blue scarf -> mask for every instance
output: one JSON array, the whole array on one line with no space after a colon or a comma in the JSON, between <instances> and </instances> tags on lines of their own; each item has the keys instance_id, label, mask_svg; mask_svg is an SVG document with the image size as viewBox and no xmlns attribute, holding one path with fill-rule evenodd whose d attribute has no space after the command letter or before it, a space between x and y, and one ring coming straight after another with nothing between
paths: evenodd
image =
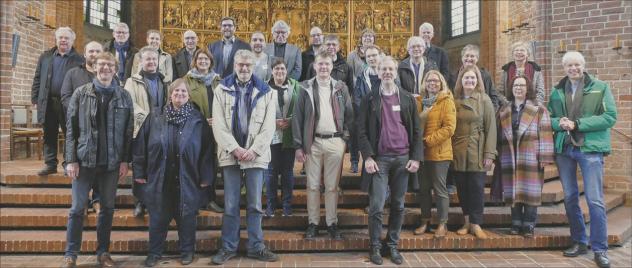
<instances>
[{"instance_id":1,"label":"blue scarf","mask_svg":"<svg viewBox=\"0 0 632 268\"><path fill-rule=\"evenodd\" d=\"M115 41L113 41L114 45L114 47L118 53L119 67L117 76L120 78L118 79L122 81L124 80L125 72L125 60L126 56L125 54L128 50L130 46L130 44L129 40L122 44L119 44Z\"/></svg>"},{"instance_id":2,"label":"blue scarf","mask_svg":"<svg viewBox=\"0 0 632 268\"><path fill-rule=\"evenodd\" d=\"M100 94L111 94L118 85L119 84L114 81L116 80L112 80L111 84L108 86L107 87L102 84L98 81L96 77L93 79L93 83L95 87L95 91Z\"/></svg>"}]
</instances>

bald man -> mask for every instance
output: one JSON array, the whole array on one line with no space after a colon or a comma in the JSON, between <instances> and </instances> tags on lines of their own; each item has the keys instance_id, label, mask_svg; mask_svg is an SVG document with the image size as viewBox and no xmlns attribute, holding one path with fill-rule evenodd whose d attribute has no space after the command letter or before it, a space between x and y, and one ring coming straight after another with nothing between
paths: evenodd
<instances>
[{"instance_id":1,"label":"bald man","mask_svg":"<svg viewBox=\"0 0 632 268\"><path fill-rule=\"evenodd\" d=\"M197 44L198 42L198 37L196 33L191 30L187 30L183 35L183 41L184 47L180 49L177 53L172 56L173 62L173 72L174 80L183 77L187 74L191 67L191 61L194 53L198 48Z\"/></svg>"}]
</instances>

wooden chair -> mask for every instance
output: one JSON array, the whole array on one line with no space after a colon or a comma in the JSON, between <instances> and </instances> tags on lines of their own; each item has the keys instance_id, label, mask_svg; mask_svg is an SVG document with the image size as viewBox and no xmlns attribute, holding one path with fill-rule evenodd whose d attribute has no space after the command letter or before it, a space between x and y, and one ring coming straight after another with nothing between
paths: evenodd
<instances>
[{"instance_id":1,"label":"wooden chair","mask_svg":"<svg viewBox=\"0 0 632 268\"><path fill-rule=\"evenodd\" d=\"M13 107L12 112L12 124L10 141L11 139L11 159L15 159L17 151L16 150L16 145L20 143L24 143L26 148L27 157L31 158L31 145L36 144L36 151L38 156L38 160L42 160L43 136L43 129L33 126L37 124L36 116L32 116L36 114L36 110L27 109L25 106L19 106L17 107Z\"/></svg>"}]
</instances>

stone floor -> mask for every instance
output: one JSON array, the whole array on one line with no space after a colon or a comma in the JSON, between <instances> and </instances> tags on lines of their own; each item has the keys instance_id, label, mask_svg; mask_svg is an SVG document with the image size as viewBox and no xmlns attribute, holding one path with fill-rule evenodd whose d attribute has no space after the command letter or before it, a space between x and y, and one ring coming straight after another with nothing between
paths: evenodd
<instances>
[{"instance_id":1,"label":"stone floor","mask_svg":"<svg viewBox=\"0 0 632 268\"><path fill-rule=\"evenodd\" d=\"M479 251L457 252L403 252L405 262L400 267L596 267L592 259L592 253L575 258L569 258L563 257L560 251ZM367 253L361 252L346 252L344 253L314 253L280 254L280 261L273 263L258 262L244 257L237 257L226 263L223 267L362 267L375 266L368 261ZM63 256L55 255L0 255L0 267L59 267ZM611 260L611 267L632 267L632 243L629 239L620 247L612 247L608 253ZM145 256L131 255L114 255L113 258L119 267L141 267ZM157 267L181 267L176 256L166 256ZM95 267L96 260L94 256L80 256L78 260L79 267ZM186 267L209 267L209 255L198 255L194 263ZM396 267L386 258L383 266L390 267Z\"/></svg>"}]
</instances>

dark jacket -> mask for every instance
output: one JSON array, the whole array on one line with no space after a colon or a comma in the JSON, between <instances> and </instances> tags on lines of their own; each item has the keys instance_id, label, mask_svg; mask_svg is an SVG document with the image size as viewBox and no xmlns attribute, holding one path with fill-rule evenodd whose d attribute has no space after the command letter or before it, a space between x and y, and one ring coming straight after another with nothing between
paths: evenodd
<instances>
[{"instance_id":1,"label":"dark jacket","mask_svg":"<svg viewBox=\"0 0 632 268\"><path fill-rule=\"evenodd\" d=\"M333 68L331 73L331 77L336 80L344 82L348 89L349 89L349 93L353 93L351 91L354 87L354 81L355 77L353 77L353 71L346 61L344 57L339 53L337 53L337 59L333 63ZM313 62L308 68L307 78L305 79L310 79L316 77L316 72L313 66Z\"/></svg>"},{"instance_id":2,"label":"dark jacket","mask_svg":"<svg viewBox=\"0 0 632 268\"><path fill-rule=\"evenodd\" d=\"M213 171L215 166L213 159L215 149L210 138L210 128L200 112L194 110L184 126L179 141L167 141L167 121L163 111L157 111L151 114L142 127L133 144L133 178L138 179L147 179L147 183L143 185L141 197L151 212L162 210L163 193L165 180L165 170L170 167L167 161L167 147L170 142L179 142L180 163L178 176L180 185L180 209L182 215L194 215L199 208L201 195L201 184L211 185L215 176Z\"/></svg>"},{"instance_id":3,"label":"dark jacket","mask_svg":"<svg viewBox=\"0 0 632 268\"><path fill-rule=\"evenodd\" d=\"M306 154L310 154L316 128L320 115L319 110L320 104L319 93L319 87L315 77L300 83L300 89L297 102L294 108L294 114L292 118L292 131L295 149L302 149ZM337 132L342 133L345 140L349 139L353 124L353 115L352 102L345 84L332 78L332 88L331 99L327 100L332 104L333 114L336 126Z\"/></svg>"},{"instance_id":4,"label":"dark jacket","mask_svg":"<svg viewBox=\"0 0 632 268\"><path fill-rule=\"evenodd\" d=\"M452 80L450 73L449 66L449 61L447 52L443 48L436 46L432 45L427 49L425 51L425 56L429 59L435 61L439 69L439 72L443 75L445 80L450 84Z\"/></svg>"},{"instance_id":5,"label":"dark jacket","mask_svg":"<svg viewBox=\"0 0 632 268\"><path fill-rule=\"evenodd\" d=\"M381 130L381 114L382 108L380 91L378 87L374 87L372 91L362 99L357 125L358 129L358 144L363 160L371 157L375 159L377 155L379 141ZM421 126L418 115L416 102L412 95L404 90L398 89L401 110L400 113L402 121L407 131L410 146L409 153L409 159L423 161L423 126ZM369 191L372 179L372 175L363 170L361 187L363 191ZM417 173L411 173L409 177L409 191L415 191L420 187L417 178Z\"/></svg>"},{"instance_id":6,"label":"dark jacket","mask_svg":"<svg viewBox=\"0 0 632 268\"><path fill-rule=\"evenodd\" d=\"M135 55L139 50L135 47L133 45L130 39L130 44L128 49L126 53L124 78L121 82L121 85L125 84L124 83L132 74L133 61L135 57ZM103 47L104 51L110 52L114 55L116 56L116 49L114 46L114 39L111 40L105 43Z\"/></svg>"},{"instance_id":7,"label":"dark jacket","mask_svg":"<svg viewBox=\"0 0 632 268\"><path fill-rule=\"evenodd\" d=\"M40 124L44 124L50 90L52 75L52 66L54 54L57 50L57 46L41 54L39 58L35 73L31 90L31 104L37 104L37 119ZM85 60L83 56L77 53L74 47L68 52L69 61L62 72L65 74L71 69L84 64Z\"/></svg>"},{"instance_id":8,"label":"dark jacket","mask_svg":"<svg viewBox=\"0 0 632 268\"><path fill-rule=\"evenodd\" d=\"M300 82L310 79L307 76L310 69L311 68L313 68L312 63L314 62L315 58L314 50L313 50L312 46L309 46L306 50L302 52L301 56L302 60L302 64L301 75L299 79L299 83Z\"/></svg>"},{"instance_id":9,"label":"dark jacket","mask_svg":"<svg viewBox=\"0 0 632 268\"><path fill-rule=\"evenodd\" d=\"M410 56L401 62L398 67L398 75L400 83L402 88L410 93L414 93L416 83L421 84L416 78L415 73L411 67ZM439 70L436 62L428 58L424 58L424 71L420 79L422 79L429 70Z\"/></svg>"},{"instance_id":10,"label":"dark jacket","mask_svg":"<svg viewBox=\"0 0 632 268\"><path fill-rule=\"evenodd\" d=\"M190 63L187 63L187 59L186 55L187 51L185 47L183 47L175 54L172 57L173 65L172 63L173 69L173 79L174 81L179 78L183 77L187 74L190 69ZM198 48L197 46L195 50L199 49Z\"/></svg>"},{"instance_id":11,"label":"dark jacket","mask_svg":"<svg viewBox=\"0 0 632 268\"><path fill-rule=\"evenodd\" d=\"M67 127L66 140L65 160L69 163L73 163L78 162L82 167L95 168L97 161L98 134L97 119L97 99L94 84L90 83L76 89L71 98L68 107L66 127ZM107 113L107 133L106 133L108 148L107 154L108 158L107 170L118 170L120 162L131 162L132 158L131 153L131 147L133 127L133 106L131 98L128 92L117 86L110 101Z\"/></svg>"},{"instance_id":12,"label":"dark jacket","mask_svg":"<svg viewBox=\"0 0 632 268\"><path fill-rule=\"evenodd\" d=\"M214 71L222 77L220 78L224 78L230 75L234 72L233 68L234 62L234 56L237 51L243 49L247 50L251 50L250 45L236 37L235 37L231 52L230 53L230 57L228 61L228 65L224 67L223 54L223 38L213 43L208 45L209 50L213 56L214 62Z\"/></svg>"},{"instance_id":13,"label":"dark jacket","mask_svg":"<svg viewBox=\"0 0 632 268\"><path fill-rule=\"evenodd\" d=\"M483 81L483 85L486 93L490 98L494 108L494 111L498 111L499 108L506 102L504 97L499 96L497 91L494 86L493 80L489 72L485 68L480 67L479 69L481 74L481 77ZM453 93L457 82L455 78L449 86ZM458 72L456 76L458 78Z\"/></svg>"},{"instance_id":14,"label":"dark jacket","mask_svg":"<svg viewBox=\"0 0 632 268\"><path fill-rule=\"evenodd\" d=\"M68 103L73 94L74 90L81 86L92 82L95 74L92 73L87 70L85 64L71 69L66 73L62 86L61 91L61 100L64 108L68 109Z\"/></svg>"}]
</instances>

